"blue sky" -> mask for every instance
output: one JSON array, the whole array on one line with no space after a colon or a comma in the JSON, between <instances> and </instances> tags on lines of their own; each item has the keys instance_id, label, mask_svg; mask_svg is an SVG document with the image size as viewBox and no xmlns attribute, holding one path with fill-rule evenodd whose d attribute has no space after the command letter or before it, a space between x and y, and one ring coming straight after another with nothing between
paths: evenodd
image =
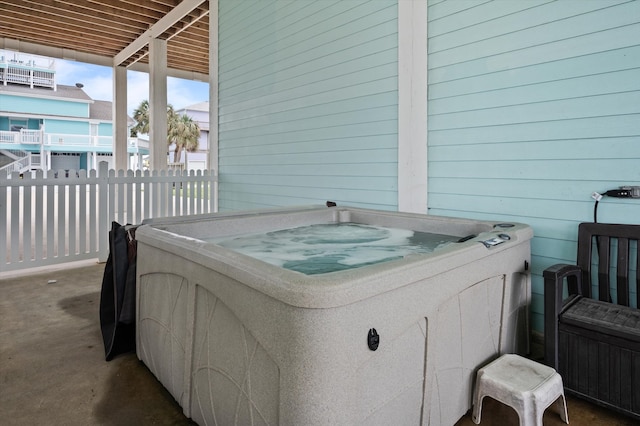
<instances>
[{"instance_id":1,"label":"blue sky","mask_svg":"<svg viewBox=\"0 0 640 426\"><path fill-rule=\"evenodd\" d=\"M113 101L112 68L69 60L53 59L38 55L34 55L5 50L0 50L0 56L6 59L17 59L26 62L32 60L39 66L47 67L51 66L51 61L55 61L56 79L57 84L72 85L83 83L83 89L93 100L100 100ZM188 106L208 100L208 83L204 82L180 79L169 77L167 81L167 90L168 102L178 110ZM136 107L149 96L148 77L147 73L128 71L127 110L130 116Z\"/></svg>"},{"instance_id":2,"label":"blue sky","mask_svg":"<svg viewBox=\"0 0 640 426\"><path fill-rule=\"evenodd\" d=\"M113 101L112 68L66 60L56 59L55 64L57 84L70 85L80 83L84 85L83 89L92 99ZM178 110L190 105L208 100L208 83L180 79L169 77L167 81L167 91L168 103ZM149 91L148 74L134 71L128 71L127 110L130 116L142 100L148 99Z\"/></svg>"}]
</instances>

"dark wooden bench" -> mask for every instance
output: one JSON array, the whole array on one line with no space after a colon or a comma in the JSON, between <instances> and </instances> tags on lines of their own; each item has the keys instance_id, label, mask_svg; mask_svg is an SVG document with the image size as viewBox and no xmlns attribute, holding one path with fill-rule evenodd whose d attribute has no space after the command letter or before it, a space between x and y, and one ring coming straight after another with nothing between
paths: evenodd
<instances>
[{"instance_id":1,"label":"dark wooden bench","mask_svg":"<svg viewBox=\"0 0 640 426\"><path fill-rule=\"evenodd\" d=\"M543 271L545 316L544 321L545 363L554 368L561 374L566 392L595 403L609 407L640 420L640 309L640 277L637 271L640 260L638 245L640 238L640 225L583 223L579 226L577 265L557 264Z\"/></svg>"}]
</instances>

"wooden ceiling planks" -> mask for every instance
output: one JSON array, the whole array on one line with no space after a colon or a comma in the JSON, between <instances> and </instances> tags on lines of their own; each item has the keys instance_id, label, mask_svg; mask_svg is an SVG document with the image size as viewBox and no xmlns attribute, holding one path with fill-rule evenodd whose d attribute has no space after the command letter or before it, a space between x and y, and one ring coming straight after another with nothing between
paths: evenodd
<instances>
[{"instance_id":1,"label":"wooden ceiling planks","mask_svg":"<svg viewBox=\"0 0 640 426\"><path fill-rule=\"evenodd\" d=\"M32 43L38 45L56 48L70 49L83 53L112 58L144 33L160 19L182 2L181 0L5 0L0 0L0 37ZM167 40L168 66L181 71L208 75L208 11L209 3L205 1L166 30L160 37ZM137 61L147 63L147 47L143 47L123 63L127 65Z\"/></svg>"}]
</instances>

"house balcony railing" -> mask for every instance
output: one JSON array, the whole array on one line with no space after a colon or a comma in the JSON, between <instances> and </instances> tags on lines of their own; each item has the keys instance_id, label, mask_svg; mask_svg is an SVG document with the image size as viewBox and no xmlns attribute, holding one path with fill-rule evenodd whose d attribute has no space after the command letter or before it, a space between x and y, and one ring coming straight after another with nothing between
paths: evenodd
<instances>
[{"instance_id":1,"label":"house balcony railing","mask_svg":"<svg viewBox=\"0 0 640 426\"><path fill-rule=\"evenodd\" d=\"M69 134L45 133L44 146L65 146L77 148L80 147L94 148L98 147L105 148L110 148L112 145L112 137L83 135Z\"/></svg>"},{"instance_id":2,"label":"house balcony railing","mask_svg":"<svg viewBox=\"0 0 640 426\"><path fill-rule=\"evenodd\" d=\"M47 149L68 147L74 151L85 149L88 151L94 151L98 149L102 151L107 151L111 150L113 140L112 136L97 136L70 134L52 133L46 133L40 130L27 130L23 129L19 131L0 131L0 144L27 145L42 145ZM149 149L149 142L136 138L129 138L127 142L127 147L129 151L137 152L141 149Z\"/></svg>"},{"instance_id":3,"label":"house balcony railing","mask_svg":"<svg viewBox=\"0 0 640 426\"><path fill-rule=\"evenodd\" d=\"M25 61L18 59L10 59L0 56L0 81L5 85L9 83L27 85L32 88L37 87L56 88L55 71L52 64L47 67L41 66L36 64L35 60L29 60Z\"/></svg>"},{"instance_id":4,"label":"house balcony railing","mask_svg":"<svg viewBox=\"0 0 640 426\"><path fill-rule=\"evenodd\" d=\"M128 143L129 141L129 147L132 148L137 151L137 150L142 149L149 149L149 141L137 138L138 137L131 137L133 138L129 138Z\"/></svg>"},{"instance_id":5,"label":"house balcony railing","mask_svg":"<svg viewBox=\"0 0 640 426\"><path fill-rule=\"evenodd\" d=\"M19 131L0 131L0 143L7 144L41 144L43 140L43 132L40 130L29 130L23 129Z\"/></svg>"}]
</instances>

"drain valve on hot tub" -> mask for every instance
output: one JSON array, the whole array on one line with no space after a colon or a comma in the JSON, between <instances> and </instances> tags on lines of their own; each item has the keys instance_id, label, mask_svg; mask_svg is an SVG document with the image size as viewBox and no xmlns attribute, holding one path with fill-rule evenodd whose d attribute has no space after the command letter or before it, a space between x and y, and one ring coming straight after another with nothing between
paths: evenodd
<instances>
[{"instance_id":1,"label":"drain valve on hot tub","mask_svg":"<svg viewBox=\"0 0 640 426\"><path fill-rule=\"evenodd\" d=\"M377 350L379 343L380 338L375 328L371 328L368 333L368 339L367 337L368 345L369 349L373 351Z\"/></svg>"}]
</instances>

